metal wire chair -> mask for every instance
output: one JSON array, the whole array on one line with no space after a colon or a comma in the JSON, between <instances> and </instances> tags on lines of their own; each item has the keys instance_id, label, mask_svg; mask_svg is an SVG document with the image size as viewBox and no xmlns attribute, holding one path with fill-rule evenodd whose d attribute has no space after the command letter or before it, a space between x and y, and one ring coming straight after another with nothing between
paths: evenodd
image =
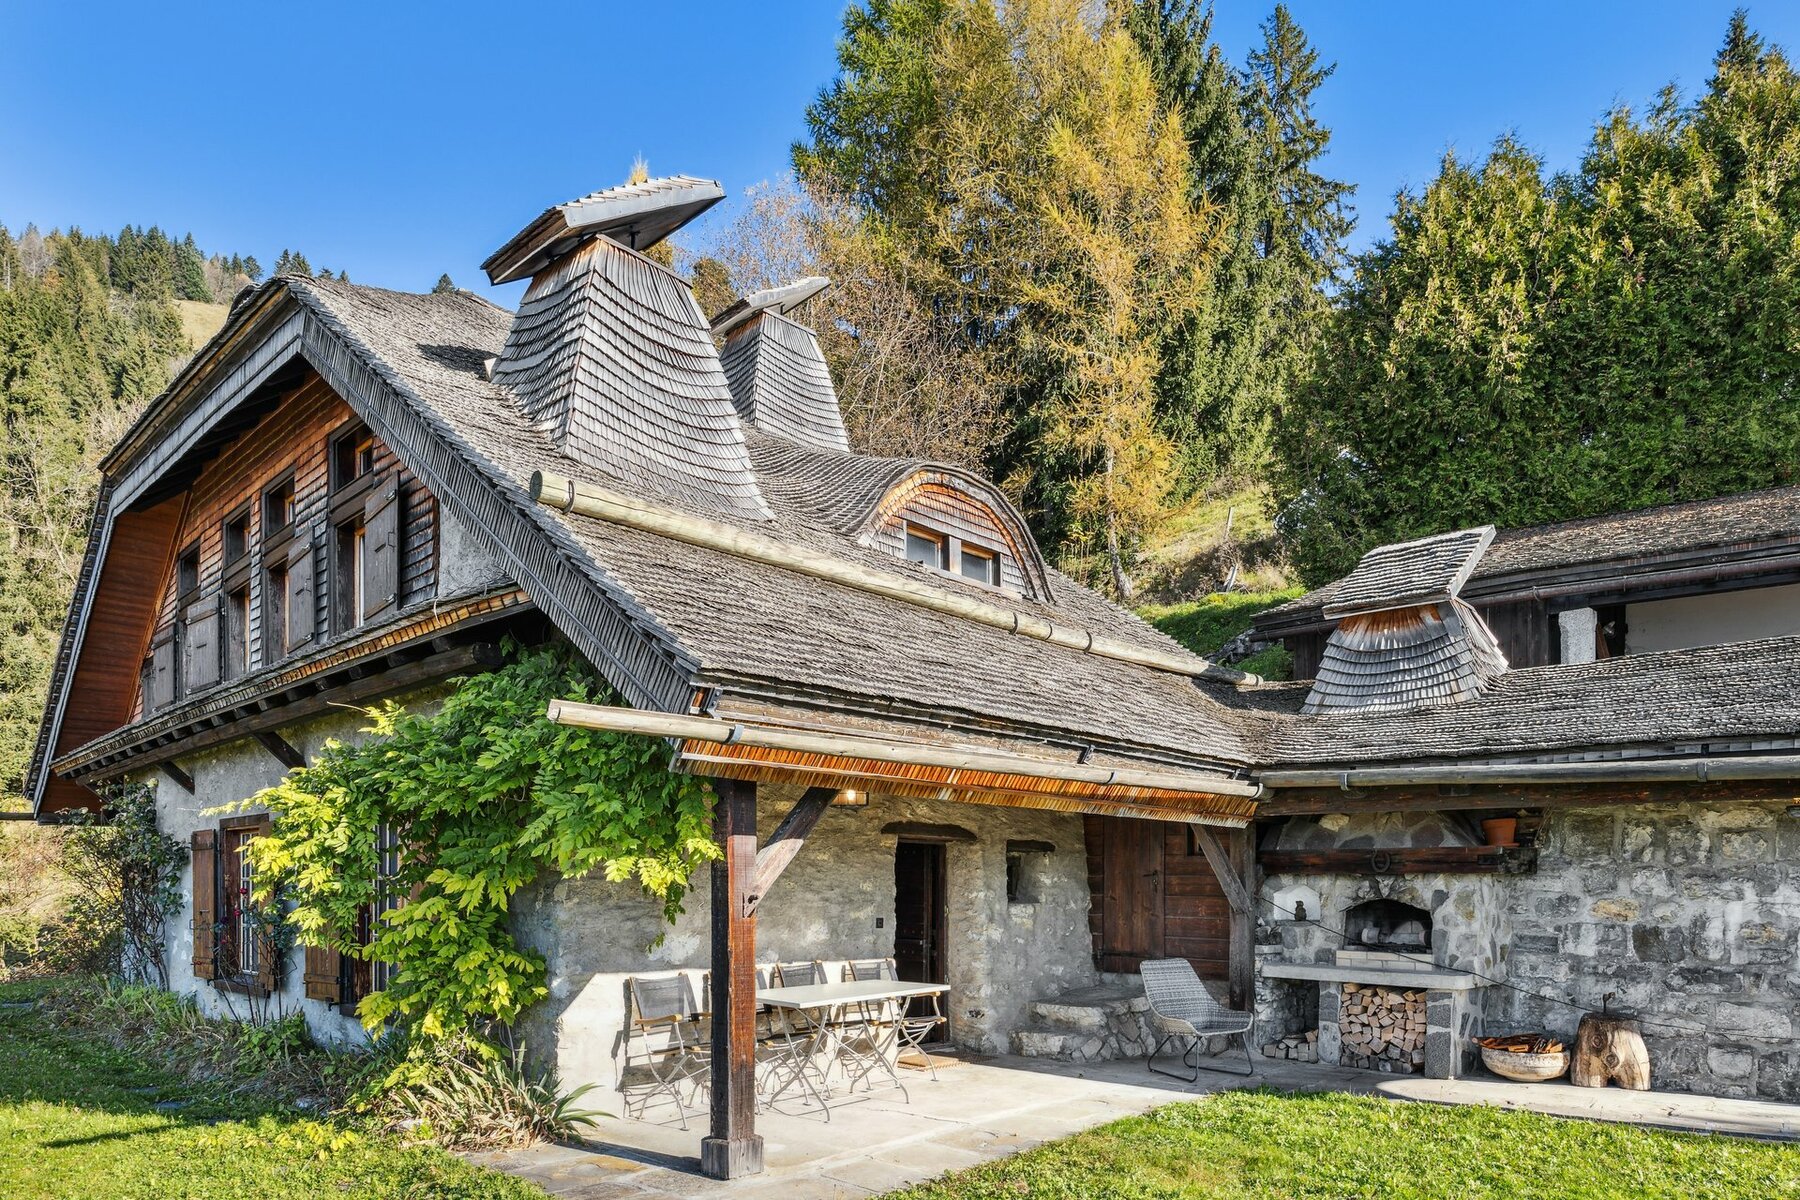
<instances>
[{"instance_id":1,"label":"metal wire chair","mask_svg":"<svg viewBox=\"0 0 1800 1200\"><path fill-rule=\"evenodd\" d=\"M1253 1076L1256 1067L1250 1043L1255 1014L1230 1008L1215 1001L1186 959L1155 959L1141 962L1140 971L1150 1008L1150 1022L1158 1040L1145 1058L1148 1070L1178 1079L1184 1075L1156 1067L1153 1061L1167 1043L1174 1040L1189 1042L1181 1062L1192 1070L1189 1082L1197 1080L1201 1069ZM1247 1059L1245 1071L1219 1066L1202 1066L1198 1052L1205 1038L1224 1035L1240 1039Z\"/></svg>"},{"instance_id":2,"label":"metal wire chair","mask_svg":"<svg viewBox=\"0 0 1800 1200\"><path fill-rule=\"evenodd\" d=\"M688 977L679 974L660 978L631 977L629 981L636 1049L627 1048L627 1061L643 1065L653 1083L637 1106L640 1118L656 1095L667 1094L674 1104L683 1130L688 1128L682 1086L691 1084L696 1097L706 1087L710 1063L710 1045L696 1016L699 1009Z\"/></svg>"},{"instance_id":3,"label":"metal wire chair","mask_svg":"<svg viewBox=\"0 0 1800 1200\"><path fill-rule=\"evenodd\" d=\"M774 965L775 986L790 987L822 985L828 982L826 971L822 963L815 960L800 962L778 963Z\"/></svg>"}]
</instances>

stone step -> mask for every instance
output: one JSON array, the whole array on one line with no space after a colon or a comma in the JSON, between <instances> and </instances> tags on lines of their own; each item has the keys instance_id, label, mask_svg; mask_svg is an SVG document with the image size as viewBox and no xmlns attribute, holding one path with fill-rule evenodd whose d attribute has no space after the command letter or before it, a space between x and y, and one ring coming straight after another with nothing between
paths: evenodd
<instances>
[{"instance_id":1,"label":"stone step","mask_svg":"<svg viewBox=\"0 0 1800 1200\"><path fill-rule=\"evenodd\" d=\"M1035 1023L1052 1029L1091 1034L1103 1032L1108 1026L1109 1010L1101 1005L1064 1003L1059 1000L1040 1000L1028 1004L1028 1011Z\"/></svg>"},{"instance_id":2,"label":"stone step","mask_svg":"<svg viewBox=\"0 0 1800 1200\"><path fill-rule=\"evenodd\" d=\"M1024 1028L1012 1033L1012 1052L1018 1056L1065 1061L1078 1061L1086 1044L1095 1039L1093 1035L1050 1029Z\"/></svg>"}]
</instances>

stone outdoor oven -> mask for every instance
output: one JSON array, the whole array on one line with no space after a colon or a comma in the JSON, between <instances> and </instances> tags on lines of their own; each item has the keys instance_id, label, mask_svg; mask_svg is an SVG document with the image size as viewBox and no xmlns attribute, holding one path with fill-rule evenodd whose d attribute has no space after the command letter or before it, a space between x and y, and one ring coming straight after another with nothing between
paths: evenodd
<instances>
[{"instance_id":1,"label":"stone outdoor oven","mask_svg":"<svg viewBox=\"0 0 1800 1200\"><path fill-rule=\"evenodd\" d=\"M1477 847L1479 840L1453 818L1430 813L1291 818L1268 849L1271 894L1305 899L1278 903L1259 955L1258 1011L1273 1053L1389 1072L1454 1077L1464 1069L1479 1017L1468 997L1502 969L1499 949L1506 907L1493 875L1413 870L1405 851Z\"/></svg>"}]
</instances>

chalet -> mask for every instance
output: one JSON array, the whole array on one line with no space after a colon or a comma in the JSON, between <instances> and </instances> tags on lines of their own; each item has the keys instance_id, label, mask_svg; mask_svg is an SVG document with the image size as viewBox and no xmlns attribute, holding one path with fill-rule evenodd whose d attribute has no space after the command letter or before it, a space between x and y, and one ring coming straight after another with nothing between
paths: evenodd
<instances>
[{"instance_id":1,"label":"chalet","mask_svg":"<svg viewBox=\"0 0 1800 1200\"><path fill-rule=\"evenodd\" d=\"M558 718L669 738L675 769L713 778L724 857L672 928L635 889L591 879L551 881L524 898L515 926L549 961L552 996L526 1016L525 1039L573 1082L630 1090L628 979L711 970L714 1049L708 1170L755 1170L750 991L756 961L897 958L902 977L948 985L947 1038L969 1051L1089 1058L1143 1053L1146 1034L1130 993L1144 959L1185 958L1237 1008L1255 1008L1268 1051L1447 1076L1468 1068L1472 1033L1529 1026L1566 1033L1606 996L1640 1011L1660 1085L1800 1098L1796 785L1800 637L1687 648L1659 642L1619 657L1522 651L1493 605L1551 605L1515 623L1547 645L1548 619L1583 605L1648 629L1639 601L1596 584L1552 602L1494 582L1549 563L1573 586L1593 537L1565 532L1523 555L1482 529L1377 550L1328 593L1274 618L1318 642L1305 683L1270 684L1199 658L1056 570L999 488L960 466L854 454L805 307L822 279L752 294L709 322L683 280L642 253L723 196L713 182L679 176L606 190L548 209L483 264L492 282L529 281L516 314L465 293L417 295L287 276L245 291L228 320L106 458L93 528L27 787L40 820L92 805L107 780L155 780L165 827L192 843L185 910L169 924L172 985L216 1011L244 992L302 1011L321 1038L356 1038L353 1003L381 978L317 951L274 962L241 932L242 846L267 817L214 818L359 724L343 707L386 696L428 705L450 679L491 667L502 638L566 640L611 683L624 707L561 706ZM1407 1042L1373 1038L1361 996L1390 996ZM1679 575L1690 559L1644 533L1643 577ZM1784 567L1735 545L1713 565Z\"/></svg>"}]
</instances>

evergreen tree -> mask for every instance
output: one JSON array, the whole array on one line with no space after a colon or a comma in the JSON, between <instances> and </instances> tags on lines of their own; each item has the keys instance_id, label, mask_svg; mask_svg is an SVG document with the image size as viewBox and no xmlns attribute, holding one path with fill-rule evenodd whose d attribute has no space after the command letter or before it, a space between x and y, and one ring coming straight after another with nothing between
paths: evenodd
<instances>
[{"instance_id":1,"label":"evergreen tree","mask_svg":"<svg viewBox=\"0 0 1800 1200\"><path fill-rule=\"evenodd\" d=\"M261 282L264 272L262 266L253 254L244 258L241 265L241 273L253 283Z\"/></svg>"},{"instance_id":2,"label":"evergreen tree","mask_svg":"<svg viewBox=\"0 0 1800 1200\"><path fill-rule=\"evenodd\" d=\"M443 294L454 293L457 289L447 272L441 274L431 290L433 294Z\"/></svg>"},{"instance_id":3,"label":"evergreen tree","mask_svg":"<svg viewBox=\"0 0 1800 1200\"><path fill-rule=\"evenodd\" d=\"M205 262L190 232L174 249L176 293L180 298L193 301L211 301L213 297L212 289L206 279Z\"/></svg>"},{"instance_id":4,"label":"evergreen tree","mask_svg":"<svg viewBox=\"0 0 1800 1200\"><path fill-rule=\"evenodd\" d=\"M1400 197L1389 239L1356 261L1311 379L1284 421L1281 489L1294 558L1311 581L1345 570L1368 546L1476 523L1531 524L1800 481L1800 191L1791 166L1800 147L1800 78L1781 52L1757 39L1741 16L1734 18L1705 91L1688 106L1668 88L1642 116L1620 108L1598 127L1578 172L1548 179L1534 155L1506 138L1477 166L1448 157L1422 194Z\"/></svg>"}]
</instances>

